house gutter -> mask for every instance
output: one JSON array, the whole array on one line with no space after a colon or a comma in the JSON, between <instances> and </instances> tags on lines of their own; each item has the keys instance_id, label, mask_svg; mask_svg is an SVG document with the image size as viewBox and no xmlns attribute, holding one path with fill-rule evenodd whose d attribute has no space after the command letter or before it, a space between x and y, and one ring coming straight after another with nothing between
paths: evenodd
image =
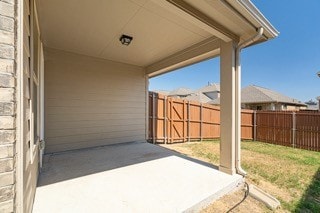
<instances>
[{"instance_id":1,"label":"house gutter","mask_svg":"<svg viewBox=\"0 0 320 213\"><path fill-rule=\"evenodd\" d=\"M261 26L257 31L257 34L249 39L239 44L236 48L235 62L236 64L235 74L236 82L236 115L237 120L236 121L236 139L235 143L236 147L235 152L235 158L236 172L242 176L246 176L247 172L242 169L241 164L241 72L240 57L240 53L243 48L255 42L260 39L263 35L264 30Z\"/></svg>"},{"instance_id":2,"label":"house gutter","mask_svg":"<svg viewBox=\"0 0 320 213\"><path fill-rule=\"evenodd\" d=\"M256 29L258 25L259 26L262 26L264 29L264 33L266 33L261 36L266 40L270 40L269 39L277 37L279 34L279 32L267 19L259 10L250 0L235 0L237 1L229 0L221 0L222 3L228 8L232 11L240 18L247 23L252 27ZM251 19L243 14L238 10L242 8L248 12L252 18L253 19Z\"/></svg>"},{"instance_id":3,"label":"house gutter","mask_svg":"<svg viewBox=\"0 0 320 213\"><path fill-rule=\"evenodd\" d=\"M271 35L271 38L274 38L278 36L279 34L279 32L267 19L259 10L250 0L237 0L238 3L249 12L256 21L261 24L261 25L267 33Z\"/></svg>"}]
</instances>

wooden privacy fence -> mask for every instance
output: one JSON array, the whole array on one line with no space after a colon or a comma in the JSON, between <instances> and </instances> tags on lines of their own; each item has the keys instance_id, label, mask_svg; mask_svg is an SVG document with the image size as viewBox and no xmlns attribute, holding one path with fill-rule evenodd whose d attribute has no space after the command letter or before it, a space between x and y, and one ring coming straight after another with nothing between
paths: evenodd
<instances>
[{"instance_id":1,"label":"wooden privacy fence","mask_svg":"<svg viewBox=\"0 0 320 213\"><path fill-rule=\"evenodd\" d=\"M149 140L155 143L172 143L208 139L216 139L220 137L220 108L218 107L207 104L202 104L198 102L188 101L181 99L168 98L160 94L154 93L149 93ZM242 139L253 140L253 110L242 110Z\"/></svg>"},{"instance_id":2,"label":"wooden privacy fence","mask_svg":"<svg viewBox=\"0 0 320 213\"><path fill-rule=\"evenodd\" d=\"M306 112L302 111L294 112L278 111L280 112L270 111L255 111L254 114L254 140L256 140L274 144L276 144L298 148L316 151L320 151L320 112Z\"/></svg>"},{"instance_id":3,"label":"wooden privacy fence","mask_svg":"<svg viewBox=\"0 0 320 213\"><path fill-rule=\"evenodd\" d=\"M154 93L149 93L149 141L156 143L171 143L210 139L216 139L220 137L220 108L212 105L180 99L169 98L160 94ZM315 151L320 151L320 112L302 112L280 111L262 111L242 110L241 117L241 131L242 139L253 140Z\"/></svg>"}]
</instances>

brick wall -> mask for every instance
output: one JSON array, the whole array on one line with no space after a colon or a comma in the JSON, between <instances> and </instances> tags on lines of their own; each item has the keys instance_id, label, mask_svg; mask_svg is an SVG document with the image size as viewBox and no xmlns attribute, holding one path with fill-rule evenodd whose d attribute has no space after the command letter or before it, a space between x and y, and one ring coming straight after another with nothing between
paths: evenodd
<instances>
[{"instance_id":1,"label":"brick wall","mask_svg":"<svg viewBox=\"0 0 320 213\"><path fill-rule=\"evenodd\" d=\"M0 0L0 212L14 212L15 188L15 118L16 114L15 109L15 87L16 83L15 72L15 18L15 0Z\"/></svg>"}]
</instances>

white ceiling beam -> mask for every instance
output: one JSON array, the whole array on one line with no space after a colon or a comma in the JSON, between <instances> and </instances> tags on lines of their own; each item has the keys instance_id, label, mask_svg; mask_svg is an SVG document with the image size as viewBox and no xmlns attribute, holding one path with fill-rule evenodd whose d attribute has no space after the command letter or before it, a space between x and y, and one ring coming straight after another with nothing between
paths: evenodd
<instances>
[{"instance_id":1,"label":"white ceiling beam","mask_svg":"<svg viewBox=\"0 0 320 213\"><path fill-rule=\"evenodd\" d=\"M221 39L226 42L228 42L232 40L237 41L239 41L239 36L235 34L205 14L182 0L153 0L154 2L179 16L183 18L189 22L194 24L200 28L217 37Z\"/></svg>"},{"instance_id":2,"label":"white ceiling beam","mask_svg":"<svg viewBox=\"0 0 320 213\"><path fill-rule=\"evenodd\" d=\"M170 71L190 65L204 60L218 56L220 52L220 39L216 38L210 38L203 41L183 50L176 53L166 58L152 64L146 67L146 73L149 77L153 77Z\"/></svg>"}]
</instances>

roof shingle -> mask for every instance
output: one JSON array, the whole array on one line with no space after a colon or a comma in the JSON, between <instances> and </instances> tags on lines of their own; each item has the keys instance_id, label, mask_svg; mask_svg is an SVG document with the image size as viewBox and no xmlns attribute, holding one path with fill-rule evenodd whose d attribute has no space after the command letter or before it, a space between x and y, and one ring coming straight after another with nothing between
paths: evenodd
<instances>
[{"instance_id":1,"label":"roof shingle","mask_svg":"<svg viewBox=\"0 0 320 213\"><path fill-rule=\"evenodd\" d=\"M298 100L281 94L272 90L254 85L250 85L242 89L241 93L242 97L242 103L263 103L263 102L267 103L273 102L282 103L286 103L298 105L302 105L304 106L305 104Z\"/></svg>"}]
</instances>

